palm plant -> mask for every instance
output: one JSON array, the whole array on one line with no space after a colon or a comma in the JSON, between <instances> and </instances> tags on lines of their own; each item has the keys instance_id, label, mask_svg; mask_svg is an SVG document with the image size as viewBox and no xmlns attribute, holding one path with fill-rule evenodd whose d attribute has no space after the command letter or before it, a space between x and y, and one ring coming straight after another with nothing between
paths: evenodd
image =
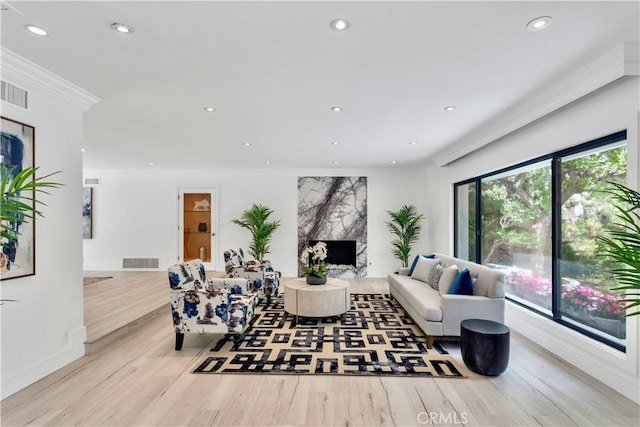
<instances>
[{"instance_id":1,"label":"palm plant","mask_svg":"<svg viewBox=\"0 0 640 427\"><path fill-rule=\"evenodd\" d=\"M630 309L640 307L640 193L631 189L620 183L609 182L610 188L602 192L613 196L616 220L608 231L608 236L598 236L597 238L605 247L604 254L620 264L620 267L612 270L613 274L620 286L611 289L624 291L626 304L625 311L625 316L640 315L640 309L630 313Z\"/></svg>"},{"instance_id":2,"label":"palm plant","mask_svg":"<svg viewBox=\"0 0 640 427\"><path fill-rule=\"evenodd\" d=\"M37 205L47 205L36 198L37 193L49 194L45 189L61 187L63 184L46 180L60 171L39 177L34 177L39 167L28 167L14 174L15 167L9 167L5 164L0 164L0 239L2 248L9 248L17 241L20 234L18 224L34 220L37 215L43 217L42 212L37 209Z\"/></svg>"},{"instance_id":3,"label":"palm plant","mask_svg":"<svg viewBox=\"0 0 640 427\"><path fill-rule=\"evenodd\" d=\"M415 206L411 205L403 205L399 211L387 211L392 220L386 223L390 232L398 238L391 242L394 248L392 252L395 257L400 260L403 268L408 267L408 259L412 248L412 244L418 240L421 229L420 222L424 219L424 215L418 214Z\"/></svg>"},{"instance_id":4,"label":"palm plant","mask_svg":"<svg viewBox=\"0 0 640 427\"><path fill-rule=\"evenodd\" d=\"M270 252L270 244L273 232L280 226L280 220L268 221L269 216L275 211L261 204L253 204L249 210L244 211L239 219L233 219L232 222L250 231L252 235L252 242L249 246L249 253L257 260L262 260L266 254Z\"/></svg>"}]
</instances>

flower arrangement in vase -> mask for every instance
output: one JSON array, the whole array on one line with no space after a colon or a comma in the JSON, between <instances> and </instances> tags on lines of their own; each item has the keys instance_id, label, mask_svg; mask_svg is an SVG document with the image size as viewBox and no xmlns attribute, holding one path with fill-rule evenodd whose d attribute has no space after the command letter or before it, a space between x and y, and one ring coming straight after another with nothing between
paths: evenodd
<instances>
[{"instance_id":1,"label":"flower arrangement in vase","mask_svg":"<svg viewBox=\"0 0 640 427\"><path fill-rule=\"evenodd\" d=\"M303 265L302 269L305 275L308 284L323 284L327 282L326 273L327 265L325 261L327 254L327 247L326 243L320 241L312 247L307 246L303 249L300 260Z\"/></svg>"}]
</instances>

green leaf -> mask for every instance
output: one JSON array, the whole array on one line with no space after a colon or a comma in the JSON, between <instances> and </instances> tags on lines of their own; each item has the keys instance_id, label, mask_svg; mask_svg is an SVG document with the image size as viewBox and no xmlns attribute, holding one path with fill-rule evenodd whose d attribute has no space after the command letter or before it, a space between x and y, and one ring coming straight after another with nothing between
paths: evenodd
<instances>
[{"instance_id":1,"label":"green leaf","mask_svg":"<svg viewBox=\"0 0 640 427\"><path fill-rule=\"evenodd\" d=\"M625 291L625 316L631 316L640 315L640 310L631 313L630 309L640 307L640 255L640 193L616 182L608 182L608 188L601 191L613 198L617 221L611 225L607 232L608 236L597 236L597 240L604 246L604 254L622 266L611 270L619 285L611 289Z\"/></svg>"},{"instance_id":2,"label":"green leaf","mask_svg":"<svg viewBox=\"0 0 640 427\"><path fill-rule=\"evenodd\" d=\"M43 189L60 188L63 184L48 180L54 175L60 173L59 171L39 177L35 177L39 167L28 167L14 174L15 167L10 168L5 164L0 164L0 190L2 195L0 201L0 235L2 239L2 247L7 247L13 242L17 240L20 233L13 224L18 222L27 223L37 216L44 217L41 211L35 208L37 204L47 206L35 196L40 193L50 194Z\"/></svg>"}]
</instances>

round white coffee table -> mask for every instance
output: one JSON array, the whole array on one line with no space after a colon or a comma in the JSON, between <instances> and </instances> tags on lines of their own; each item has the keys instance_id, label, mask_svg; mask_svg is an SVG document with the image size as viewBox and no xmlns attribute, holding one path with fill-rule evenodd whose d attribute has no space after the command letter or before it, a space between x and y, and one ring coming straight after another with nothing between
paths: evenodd
<instances>
[{"instance_id":1,"label":"round white coffee table","mask_svg":"<svg viewBox=\"0 0 640 427\"><path fill-rule=\"evenodd\" d=\"M308 285L305 278L299 278L284 282L284 301L285 311L295 316L294 325L298 322L298 317L327 317L344 315L348 310L350 306L350 289L349 282L345 280L332 278L327 280L326 284L320 285Z\"/></svg>"}]
</instances>

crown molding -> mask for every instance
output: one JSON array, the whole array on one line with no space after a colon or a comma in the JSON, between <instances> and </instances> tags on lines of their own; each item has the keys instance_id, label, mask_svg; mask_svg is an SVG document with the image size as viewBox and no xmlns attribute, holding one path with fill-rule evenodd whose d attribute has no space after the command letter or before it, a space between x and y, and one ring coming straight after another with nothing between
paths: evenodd
<instances>
[{"instance_id":1,"label":"crown molding","mask_svg":"<svg viewBox=\"0 0 640 427\"><path fill-rule=\"evenodd\" d=\"M623 44L609 51L566 76L555 83L535 92L535 95L501 113L496 119L488 121L450 144L448 148L436 154L433 158L434 163L441 167L449 164L546 115L561 108L582 97L626 75L631 76L640 75L638 44Z\"/></svg>"},{"instance_id":2,"label":"crown molding","mask_svg":"<svg viewBox=\"0 0 640 427\"><path fill-rule=\"evenodd\" d=\"M73 106L82 111L86 111L94 104L100 101L100 98L30 61L1 46L0 51L1 63L0 67L2 79L13 84L23 87L28 90L32 89L36 89Z\"/></svg>"}]
</instances>

